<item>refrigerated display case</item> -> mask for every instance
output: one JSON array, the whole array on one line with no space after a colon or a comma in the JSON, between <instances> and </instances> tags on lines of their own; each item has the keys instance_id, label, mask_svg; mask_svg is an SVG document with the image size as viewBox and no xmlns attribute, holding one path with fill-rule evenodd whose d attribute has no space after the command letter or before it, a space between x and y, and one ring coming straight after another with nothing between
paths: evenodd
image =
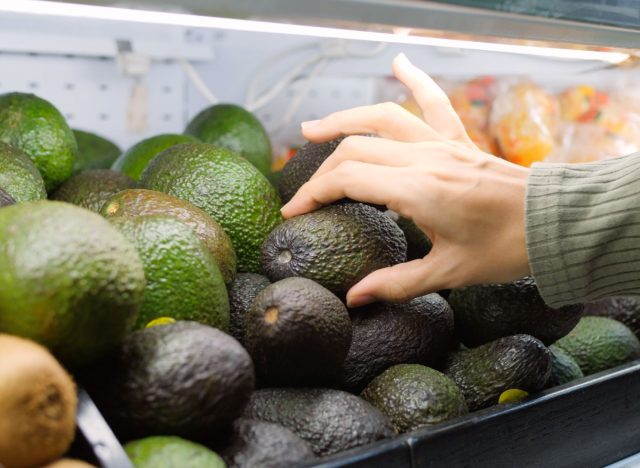
<instances>
[{"instance_id":1,"label":"refrigerated display case","mask_svg":"<svg viewBox=\"0 0 640 468\"><path fill-rule=\"evenodd\" d=\"M246 1L210 0L136 0L129 2L0 0L0 92L31 91L56 104L72 127L107 135L124 148L146 137L161 133L182 132L188 120L204 107L217 102L239 103L257 115L271 135L276 160L303 143L298 122L316 119L333 111L386 100L404 101L407 97L402 88L390 83L390 60L404 51L416 65L445 82L462 83L479 76L513 79L526 78L554 93L586 83L602 89L627 91L640 87L640 5L632 0L535 1L525 0L435 2L415 0L326 0L322 2L291 0ZM640 364L634 363L535 396L524 402L493 407L436 427L417 431L315 462L313 466L603 466L640 452L640 407L636 395L640 387ZM122 453L110 452L115 442L90 403L80 407L81 428L97 459L106 467L122 466Z\"/></svg>"}]
</instances>

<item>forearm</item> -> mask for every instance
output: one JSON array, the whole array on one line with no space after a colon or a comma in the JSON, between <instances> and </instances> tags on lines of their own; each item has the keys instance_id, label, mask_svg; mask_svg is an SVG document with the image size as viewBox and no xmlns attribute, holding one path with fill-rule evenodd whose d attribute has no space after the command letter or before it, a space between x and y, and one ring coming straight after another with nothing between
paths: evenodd
<instances>
[{"instance_id":1,"label":"forearm","mask_svg":"<svg viewBox=\"0 0 640 468\"><path fill-rule=\"evenodd\" d=\"M592 164L570 165L537 164L533 166L528 180L526 199L526 238L530 269L546 302L553 306L589 301L608 296L640 295L640 152L633 155Z\"/></svg>"}]
</instances>

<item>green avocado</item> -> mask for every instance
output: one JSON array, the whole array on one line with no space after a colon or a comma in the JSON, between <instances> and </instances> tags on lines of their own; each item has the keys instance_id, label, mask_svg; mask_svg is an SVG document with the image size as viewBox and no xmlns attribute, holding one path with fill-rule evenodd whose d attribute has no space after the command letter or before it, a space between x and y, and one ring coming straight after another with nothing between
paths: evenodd
<instances>
[{"instance_id":1,"label":"green avocado","mask_svg":"<svg viewBox=\"0 0 640 468\"><path fill-rule=\"evenodd\" d=\"M72 131L61 113L49 102L32 94L14 92L0 95L0 140L18 148L29 156L41 174L44 181L47 192L50 192L72 175L78 154L77 143Z\"/></svg>"},{"instance_id":2,"label":"green avocado","mask_svg":"<svg viewBox=\"0 0 640 468\"><path fill-rule=\"evenodd\" d=\"M141 328L154 319L161 317L168 317L178 320L192 320L226 330L229 325L229 310L228 297L223 278L215 260L204 244L190 227L177 219L164 215L153 215L131 218L125 217L110 218L111 223L136 247L143 264L147 284L141 309L135 328Z\"/></svg>"},{"instance_id":3,"label":"green avocado","mask_svg":"<svg viewBox=\"0 0 640 468\"><path fill-rule=\"evenodd\" d=\"M497 404L501 393L509 389L517 389L533 392L542 389L548 379L551 372L551 353L540 340L528 335L521 334L502 338L469 350L452 352L448 357L444 369L444 374L450 377L462 391L465 397L469 410L473 411Z\"/></svg>"},{"instance_id":4,"label":"green avocado","mask_svg":"<svg viewBox=\"0 0 640 468\"><path fill-rule=\"evenodd\" d=\"M174 436L153 436L129 442L123 448L136 468L226 468L226 464L220 456L202 445Z\"/></svg>"},{"instance_id":5,"label":"green avocado","mask_svg":"<svg viewBox=\"0 0 640 468\"><path fill-rule=\"evenodd\" d=\"M222 449L218 451L231 468L277 468L297 465L304 461L308 461L315 457L309 444L284 426L254 419L239 418L234 423L223 443Z\"/></svg>"},{"instance_id":6,"label":"green avocado","mask_svg":"<svg viewBox=\"0 0 640 468\"><path fill-rule=\"evenodd\" d=\"M373 207L359 203L343 203L324 207L316 211L289 219L274 229L265 240L262 247L261 266L267 277L274 281L293 276L305 277L314 280L341 297L355 284L371 272L381 268L390 266L406 261L406 241L402 232L395 222Z\"/></svg>"},{"instance_id":7,"label":"green avocado","mask_svg":"<svg viewBox=\"0 0 640 468\"><path fill-rule=\"evenodd\" d=\"M457 337L463 344L472 347L503 337L519 334L527 334L537 338L547 345L551 344L571 331L579 321L584 309L583 304L569 305L555 309L547 306L538 291L535 281L531 276L510 283L478 285L452 290L448 297L448 301L454 311Z\"/></svg>"},{"instance_id":8,"label":"green avocado","mask_svg":"<svg viewBox=\"0 0 640 468\"><path fill-rule=\"evenodd\" d=\"M153 160L142 175L141 186L148 189L164 192L187 201L203 210L219 223L231 238L237 257L238 272L259 272L260 249L266 237L282 220L280 212L281 203L275 190L268 181L255 167L233 152L204 143L179 145L164 151Z\"/></svg>"},{"instance_id":9,"label":"green avocado","mask_svg":"<svg viewBox=\"0 0 640 468\"><path fill-rule=\"evenodd\" d=\"M44 182L40 173L28 156L21 150L0 141L0 187L18 203L26 201L34 201L47 198L47 194Z\"/></svg>"},{"instance_id":10,"label":"green avocado","mask_svg":"<svg viewBox=\"0 0 640 468\"><path fill-rule=\"evenodd\" d=\"M229 334L242 343L244 342L245 328L245 318L256 296L265 288L271 284L269 280L265 276L254 273L241 273L236 276L235 281L231 284L228 290L230 310L230 321Z\"/></svg>"},{"instance_id":11,"label":"green avocado","mask_svg":"<svg viewBox=\"0 0 640 468\"><path fill-rule=\"evenodd\" d=\"M567 353L557 346L552 345L548 347L552 354L552 369L551 374L544 388L549 388L567 383L584 376L582 371L576 361Z\"/></svg>"},{"instance_id":12,"label":"green avocado","mask_svg":"<svg viewBox=\"0 0 640 468\"><path fill-rule=\"evenodd\" d=\"M134 324L142 301L145 283L142 263L133 246L112 226L100 216L87 210L65 203L42 200L14 205L0 209L0 331L25 337L45 345L66 365L72 367L83 365L108 352L118 345Z\"/></svg>"},{"instance_id":13,"label":"green avocado","mask_svg":"<svg viewBox=\"0 0 640 468\"><path fill-rule=\"evenodd\" d=\"M217 104L205 109L195 116L188 124L184 133L196 137L202 141L217 146L228 149L242 156L259 170L264 175L271 173L272 157L272 148L269 136L260 122L254 115L238 105L230 104Z\"/></svg>"},{"instance_id":14,"label":"green avocado","mask_svg":"<svg viewBox=\"0 0 640 468\"><path fill-rule=\"evenodd\" d=\"M451 379L438 371L418 364L400 364L391 367L378 376L366 387L361 396L389 418L398 432L403 433L423 427L434 425L468 413L464 395Z\"/></svg>"},{"instance_id":15,"label":"green avocado","mask_svg":"<svg viewBox=\"0 0 640 468\"><path fill-rule=\"evenodd\" d=\"M350 311L353 329L353 337L349 351L343 366L342 386L347 390L358 394L375 377L391 366L398 364L418 363L434 367L439 366L446 353L452 346L454 327L453 313L446 301L437 294L430 294L413 299L405 304L395 304L378 302Z\"/></svg>"},{"instance_id":16,"label":"green avocado","mask_svg":"<svg viewBox=\"0 0 640 468\"><path fill-rule=\"evenodd\" d=\"M626 296L601 299L601 300L585 304L584 316L604 316L618 321L624 324L632 330L636 336L640 338L640 301L638 298Z\"/></svg>"},{"instance_id":17,"label":"green avocado","mask_svg":"<svg viewBox=\"0 0 640 468\"><path fill-rule=\"evenodd\" d=\"M113 142L105 138L94 133L74 129L72 130L76 140L78 148L78 157L75 164L74 173L78 173L84 171L94 169L109 169L114 161L122 152L120 148Z\"/></svg>"},{"instance_id":18,"label":"green avocado","mask_svg":"<svg viewBox=\"0 0 640 468\"><path fill-rule=\"evenodd\" d=\"M120 216L133 217L161 214L177 218L184 223L190 226L207 247L215 259L225 280L225 284L231 284L236 274L236 257L230 238L219 224L204 211L181 199L159 192L141 189L131 189L122 191L111 197L103 207L101 214L107 218L120 217Z\"/></svg>"},{"instance_id":19,"label":"green avocado","mask_svg":"<svg viewBox=\"0 0 640 468\"><path fill-rule=\"evenodd\" d=\"M244 417L275 423L288 428L310 444L314 453L319 456L324 456L391 437L395 435L395 431L387 417L362 398L343 391L323 388L268 388L258 390L253 393L243 413Z\"/></svg>"},{"instance_id":20,"label":"green avocado","mask_svg":"<svg viewBox=\"0 0 640 468\"><path fill-rule=\"evenodd\" d=\"M340 376L340 370L348 351L352 336L352 330L348 312L343 303L331 292L313 281L305 278L286 278L268 286L258 294L245 318L245 335L244 344L253 359L258 377L268 384L278 386L299 385L328 385L337 381Z\"/></svg>"},{"instance_id":21,"label":"green avocado","mask_svg":"<svg viewBox=\"0 0 640 468\"><path fill-rule=\"evenodd\" d=\"M234 339L218 329L194 322L178 321L171 324L150 327L130 334L116 352L85 370L79 377L121 441L152 435L175 435L203 443L219 431L224 431L242 412L254 388L254 373L252 361L245 349Z\"/></svg>"},{"instance_id":22,"label":"green avocado","mask_svg":"<svg viewBox=\"0 0 640 468\"><path fill-rule=\"evenodd\" d=\"M163 151L175 145L190 143L198 143L198 139L188 135L174 134L161 134L143 140L135 144L117 158L112 164L111 169L125 173L135 181L139 180L144 170L153 158Z\"/></svg>"},{"instance_id":23,"label":"green avocado","mask_svg":"<svg viewBox=\"0 0 640 468\"><path fill-rule=\"evenodd\" d=\"M590 375L614 367L635 359L640 358L640 341L627 326L616 320L606 317L586 316L581 319L578 324L569 334L557 341L554 345L566 352L577 362L585 376Z\"/></svg>"},{"instance_id":24,"label":"green avocado","mask_svg":"<svg viewBox=\"0 0 640 468\"><path fill-rule=\"evenodd\" d=\"M67 202L99 213L106 201L110 199L113 195L123 190L129 189L135 186L135 182L125 174L107 169L95 169L82 172L73 176L62 184L51 194L50 199Z\"/></svg>"}]
</instances>

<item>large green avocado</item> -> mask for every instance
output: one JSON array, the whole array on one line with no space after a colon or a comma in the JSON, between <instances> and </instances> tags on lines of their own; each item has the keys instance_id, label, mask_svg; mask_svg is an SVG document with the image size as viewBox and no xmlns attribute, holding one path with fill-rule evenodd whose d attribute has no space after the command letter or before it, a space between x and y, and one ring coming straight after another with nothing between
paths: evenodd
<instances>
[{"instance_id":1,"label":"large green avocado","mask_svg":"<svg viewBox=\"0 0 640 468\"><path fill-rule=\"evenodd\" d=\"M361 396L389 418L398 432L403 433L427 426L431 426L468 413L464 395L452 380L443 374L433 369L417 364L400 364L391 367L378 376L366 387Z\"/></svg>"},{"instance_id":2,"label":"large green avocado","mask_svg":"<svg viewBox=\"0 0 640 468\"><path fill-rule=\"evenodd\" d=\"M309 444L290 430L281 425L253 419L239 418L234 422L231 430L224 439L223 445L218 442L214 446L222 446L219 452L230 468L278 468L296 465L304 461L315 458Z\"/></svg>"},{"instance_id":3,"label":"large green avocado","mask_svg":"<svg viewBox=\"0 0 640 468\"><path fill-rule=\"evenodd\" d=\"M229 325L229 309L227 292L224 284L224 280L212 255L190 227L175 218L164 215L154 215L131 218L125 217L110 218L111 222L136 248L144 266L145 275L147 284L141 309L135 328L142 328L150 321L160 317L168 317L178 320L192 320L219 328L225 332Z\"/></svg>"},{"instance_id":4,"label":"large green avocado","mask_svg":"<svg viewBox=\"0 0 640 468\"><path fill-rule=\"evenodd\" d=\"M552 370L549 378L544 388L548 388L567 383L584 376L582 371L576 361L567 353L557 346L552 345L547 348L551 351L552 359Z\"/></svg>"},{"instance_id":5,"label":"large green avocado","mask_svg":"<svg viewBox=\"0 0 640 468\"><path fill-rule=\"evenodd\" d=\"M584 308L582 304L570 305L555 309L547 306L538 291L535 281L531 276L510 283L478 285L452 290L448 297L448 301L454 311L457 337L464 344L471 347L486 343L501 337L519 334L527 334L535 337L548 345L570 332L580 320Z\"/></svg>"},{"instance_id":6,"label":"large green avocado","mask_svg":"<svg viewBox=\"0 0 640 468\"><path fill-rule=\"evenodd\" d=\"M350 311L353 329L353 337L348 354L343 366L342 386L352 392L359 393L375 377L391 366L398 364L418 363L433 366L438 366L445 354L452 346L454 327L453 313L447 302L437 294L430 294L413 299L405 304L395 304L378 302Z\"/></svg>"},{"instance_id":7,"label":"large green avocado","mask_svg":"<svg viewBox=\"0 0 640 468\"><path fill-rule=\"evenodd\" d=\"M348 312L343 303L331 292L313 281L305 278L287 278L267 286L258 294L245 318L245 335L244 344L253 359L258 377L271 386L327 385L337 382L340 376L340 370L350 346L352 335L352 330Z\"/></svg>"},{"instance_id":8,"label":"large green avocado","mask_svg":"<svg viewBox=\"0 0 640 468\"><path fill-rule=\"evenodd\" d=\"M578 324L569 334L557 341L554 345L566 352L577 362L585 376L614 367L632 360L640 358L640 341L627 326L616 320L605 317L587 316L582 318Z\"/></svg>"},{"instance_id":9,"label":"large green avocado","mask_svg":"<svg viewBox=\"0 0 640 468\"><path fill-rule=\"evenodd\" d=\"M226 468L226 465L221 457L204 446L175 436L153 436L129 442L124 447L125 451L136 468Z\"/></svg>"},{"instance_id":10,"label":"large green avocado","mask_svg":"<svg viewBox=\"0 0 640 468\"><path fill-rule=\"evenodd\" d=\"M61 113L49 102L32 94L14 92L0 95L0 140L20 149L29 156L42 175L47 192L50 192L72 175L78 154L77 143L72 131Z\"/></svg>"},{"instance_id":11,"label":"large green avocado","mask_svg":"<svg viewBox=\"0 0 640 468\"><path fill-rule=\"evenodd\" d=\"M624 324L631 329L636 336L640 338L640 301L637 297L623 296L602 299L591 303L585 303L584 316L601 316L610 318L618 321Z\"/></svg>"},{"instance_id":12,"label":"large green avocado","mask_svg":"<svg viewBox=\"0 0 640 468\"><path fill-rule=\"evenodd\" d=\"M445 375L449 376L463 392L470 412L498 403L500 394L509 389L517 389L534 392L543 388L551 372L551 353L540 340L528 335L522 334L501 338L473 349L452 352L448 357L444 370Z\"/></svg>"},{"instance_id":13,"label":"large green avocado","mask_svg":"<svg viewBox=\"0 0 640 468\"><path fill-rule=\"evenodd\" d=\"M72 130L76 140L78 148L78 156L74 168L74 173L78 173L84 171L94 169L109 169L114 161L122 152L120 148L113 142L105 138L94 133L74 129Z\"/></svg>"},{"instance_id":14,"label":"large green avocado","mask_svg":"<svg viewBox=\"0 0 640 468\"><path fill-rule=\"evenodd\" d=\"M203 110L190 121L185 130L185 134L194 136L204 142L228 149L242 156L258 169L265 176L271 172L272 158L272 148L269 136L260 122L254 115L238 105L230 104L217 104Z\"/></svg>"},{"instance_id":15,"label":"large green avocado","mask_svg":"<svg viewBox=\"0 0 640 468\"><path fill-rule=\"evenodd\" d=\"M204 211L185 201L167 194L155 191L140 189L122 190L107 201L100 213L107 218L119 217L121 216L132 217L161 214L174 217L191 227L207 247L215 259L225 280L225 284L230 285L235 277L236 273L236 257L230 238L219 224Z\"/></svg>"},{"instance_id":16,"label":"large green avocado","mask_svg":"<svg viewBox=\"0 0 640 468\"><path fill-rule=\"evenodd\" d=\"M21 150L0 141L0 187L17 202L32 201L43 199L47 197L44 182L40 173L28 156Z\"/></svg>"},{"instance_id":17,"label":"large green avocado","mask_svg":"<svg viewBox=\"0 0 640 468\"><path fill-rule=\"evenodd\" d=\"M134 332L126 338L117 352L93 365L80 378L120 439L124 441L151 435L175 435L198 441L206 440L225 428L242 413L254 387L254 374L253 365L247 352L236 340L217 329L193 322L179 321L172 324L155 326Z\"/></svg>"},{"instance_id":18,"label":"large green avocado","mask_svg":"<svg viewBox=\"0 0 640 468\"><path fill-rule=\"evenodd\" d=\"M288 428L310 444L314 453L319 456L324 456L387 438L392 437L395 432L388 418L367 402L361 398L343 391L319 388L272 388L258 390L253 393L242 416L253 419L257 419L279 424Z\"/></svg>"},{"instance_id":19,"label":"large green avocado","mask_svg":"<svg viewBox=\"0 0 640 468\"><path fill-rule=\"evenodd\" d=\"M118 345L135 322L142 300L145 284L143 266L134 248L119 232L100 216L87 210L65 203L44 200L8 206L0 211L0 331L26 337L45 345L68 366L82 365L108 352Z\"/></svg>"},{"instance_id":20,"label":"large green avocado","mask_svg":"<svg viewBox=\"0 0 640 468\"><path fill-rule=\"evenodd\" d=\"M123 190L131 188L135 186L135 182L126 175L119 172L106 169L96 169L82 172L72 177L59 186L51 195L50 199L67 202L99 213L106 201L110 199L113 195Z\"/></svg>"},{"instance_id":21,"label":"large green avocado","mask_svg":"<svg viewBox=\"0 0 640 468\"><path fill-rule=\"evenodd\" d=\"M356 283L373 271L406 261L406 241L402 232L395 222L373 207L359 203L342 203L324 207L316 211L289 219L274 229L269 235L262 246L261 265L264 272L273 282L288 277L299 276L314 280L341 297Z\"/></svg>"},{"instance_id":22,"label":"large green avocado","mask_svg":"<svg viewBox=\"0 0 640 468\"><path fill-rule=\"evenodd\" d=\"M135 144L117 158L112 164L111 169L123 172L136 181L140 180L141 175L152 159L164 150L176 145L190 143L198 143L200 140L192 136L179 134L159 134L145 139Z\"/></svg>"},{"instance_id":23,"label":"large green avocado","mask_svg":"<svg viewBox=\"0 0 640 468\"><path fill-rule=\"evenodd\" d=\"M230 322L229 333L235 338L242 343L244 342L245 330L245 318L256 296L271 283L265 276L254 273L241 273L236 276L235 281L231 284L228 290L230 310Z\"/></svg>"},{"instance_id":24,"label":"large green avocado","mask_svg":"<svg viewBox=\"0 0 640 468\"><path fill-rule=\"evenodd\" d=\"M164 151L153 160L142 175L141 184L145 188L160 191L181 198L202 209L217 221L231 238L237 257L238 272L259 272L260 256L260 249L266 237L282 220L280 211L281 204L275 190L268 181L254 166L233 152L206 143L180 145Z\"/></svg>"}]
</instances>

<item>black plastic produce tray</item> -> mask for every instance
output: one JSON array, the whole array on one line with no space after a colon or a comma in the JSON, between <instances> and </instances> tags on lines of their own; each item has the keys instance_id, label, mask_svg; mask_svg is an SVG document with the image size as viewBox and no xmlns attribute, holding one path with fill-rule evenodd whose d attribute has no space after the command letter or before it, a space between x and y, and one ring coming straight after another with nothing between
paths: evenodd
<instances>
[{"instance_id":1,"label":"black plastic produce tray","mask_svg":"<svg viewBox=\"0 0 640 468\"><path fill-rule=\"evenodd\" d=\"M601 467L625 458L640 451L640 361L635 361L626 365L581 379L570 384L550 389L520 403L498 405L432 428L427 428L403 435L395 439L355 449L306 465L325 468L350 467L445 467L449 468L510 467L574 467L578 468Z\"/></svg>"}]
</instances>

